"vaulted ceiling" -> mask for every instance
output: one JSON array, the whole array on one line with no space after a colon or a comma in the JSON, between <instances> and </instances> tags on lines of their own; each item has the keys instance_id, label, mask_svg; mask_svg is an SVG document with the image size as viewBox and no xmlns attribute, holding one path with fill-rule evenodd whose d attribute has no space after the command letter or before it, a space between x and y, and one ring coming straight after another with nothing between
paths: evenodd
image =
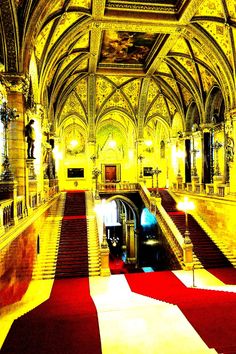
<instances>
[{"instance_id":1,"label":"vaulted ceiling","mask_svg":"<svg viewBox=\"0 0 236 354\"><path fill-rule=\"evenodd\" d=\"M51 118L61 122L71 109L86 124L90 122L90 116L94 115L98 119L115 107L128 116L135 123L139 121L139 130L155 116L169 124L177 111L183 119L192 103L202 120L206 113L208 96L212 88L218 87L222 93L225 109L229 109L235 106L235 72L236 6L234 0L158 0L49 0L1 0L0 6L2 38L0 42L0 57L2 72L15 73L35 73L33 84L36 101L46 105Z\"/></svg>"}]
</instances>

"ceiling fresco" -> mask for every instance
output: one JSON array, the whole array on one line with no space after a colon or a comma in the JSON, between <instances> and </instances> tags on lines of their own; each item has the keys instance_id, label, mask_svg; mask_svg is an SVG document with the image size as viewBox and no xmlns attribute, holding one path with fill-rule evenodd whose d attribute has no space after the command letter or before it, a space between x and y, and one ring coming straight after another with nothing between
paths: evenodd
<instances>
[{"instance_id":1,"label":"ceiling fresco","mask_svg":"<svg viewBox=\"0 0 236 354\"><path fill-rule=\"evenodd\" d=\"M155 34L144 33L138 32L129 32L119 31L115 32L109 31L105 31L103 37L101 53L100 60L101 63L134 64L144 64L145 60L154 44L156 38Z\"/></svg>"}]
</instances>

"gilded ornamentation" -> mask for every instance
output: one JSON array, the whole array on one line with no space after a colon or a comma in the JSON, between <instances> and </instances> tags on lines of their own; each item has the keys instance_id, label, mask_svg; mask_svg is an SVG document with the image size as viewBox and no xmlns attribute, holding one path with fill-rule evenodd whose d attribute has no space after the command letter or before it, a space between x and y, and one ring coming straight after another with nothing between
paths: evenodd
<instances>
[{"instance_id":1,"label":"gilded ornamentation","mask_svg":"<svg viewBox=\"0 0 236 354\"><path fill-rule=\"evenodd\" d=\"M5 65L7 73L8 72L14 72L14 73L18 72L18 67L17 46L17 40L15 36L15 29L13 25L13 21L12 12L10 5L10 1L6 0L1 0L1 5L0 3L1 11L1 18L3 26L5 33L4 32L5 36L4 35L6 54L7 52Z\"/></svg>"}]
</instances>

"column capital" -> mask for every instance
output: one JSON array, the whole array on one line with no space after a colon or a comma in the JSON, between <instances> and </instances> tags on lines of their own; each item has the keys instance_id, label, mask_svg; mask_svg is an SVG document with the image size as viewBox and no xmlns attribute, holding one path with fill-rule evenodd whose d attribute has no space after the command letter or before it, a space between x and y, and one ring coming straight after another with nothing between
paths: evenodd
<instances>
[{"instance_id":1,"label":"column capital","mask_svg":"<svg viewBox=\"0 0 236 354\"><path fill-rule=\"evenodd\" d=\"M27 92L29 84L29 80L27 78L24 74L19 74L3 73L5 74L1 74L0 77L2 82L5 86L7 91L20 93L24 94Z\"/></svg>"},{"instance_id":2,"label":"column capital","mask_svg":"<svg viewBox=\"0 0 236 354\"><path fill-rule=\"evenodd\" d=\"M236 108L234 108L230 110L227 114L228 117L229 115L234 122L236 119Z\"/></svg>"},{"instance_id":3,"label":"column capital","mask_svg":"<svg viewBox=\"0 0 236 354\"><path fill-rule=\"evenodd\" d=\"M3 99L7 97L7 93L5 85L4 86L0 80L0 104L1 104ZM1 77L0 75L0 79L1 81Z\"/></svg>"}]
</instances>

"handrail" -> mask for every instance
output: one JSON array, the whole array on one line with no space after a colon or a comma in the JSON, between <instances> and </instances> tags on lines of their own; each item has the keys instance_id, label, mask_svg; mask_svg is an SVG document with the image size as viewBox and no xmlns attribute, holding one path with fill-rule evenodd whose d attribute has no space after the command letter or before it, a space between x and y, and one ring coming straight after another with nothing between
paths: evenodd
<instances>
[{"instance_id":1,"label":"handrail","mask_svg":"<svg viewBox=\"0 0 236 354\"><path fill-rule=\"evenodd\" d=\"M161 205L157 205L156 212L157 219L160 227L164 234L170 246L177 258L180 264L183 262L183 237L182 235L172 220L168 215L165 210Z\"/></svg>"},{"instance_id":2,"label":"handrail","mask_svg":"<svg viewBox=\"0 0 236 354\"><path fill-rule=\"evenodd\" d=\"M173 221L162 206L160 202L160 198L151 196L149 191L145 185L141 183L139 186L139 192L142 199L146 207L148 207L150 211L155 213L160 227L164 234L170 246L177 258L180 264L183 262L183 236L177 228Z\"/></svg>"}]
</instances>

